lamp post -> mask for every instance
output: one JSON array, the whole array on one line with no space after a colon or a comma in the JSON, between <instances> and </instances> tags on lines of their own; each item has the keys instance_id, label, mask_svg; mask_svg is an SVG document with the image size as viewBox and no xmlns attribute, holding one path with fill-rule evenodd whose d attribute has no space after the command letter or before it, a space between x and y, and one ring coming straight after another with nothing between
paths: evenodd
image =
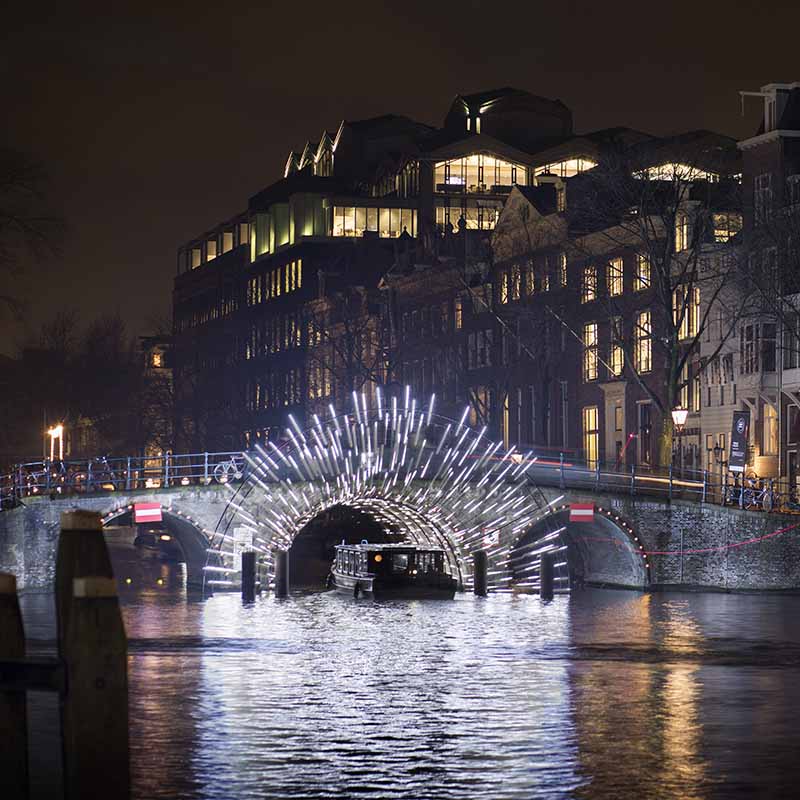
<instances>
[{"instance_id":1,"label":"lamp post","mask_svg":"<svg viewBox=\"0 0 800 800\"><path fill-rule=\"evenodd\" d=\"M64 449L63 445L64 437L64 426L60 422L59 424L51 427L46 432L50 439L50 462L52 463L55 459L56 439L58 442L58 460L63 462Z\"/></svg>"},{"instance_id":2,"label":"lamp post","mask_svg":"<svg viewBox=\"0 0 800 800\"><path fill-rule=\"evenodd\" d=\"M689 412L686 408L676 407L671 413L673 424L678 436L678 450L679 460L678 458L679 473L682 477L683 467L682 433Z\"/></svg>"},{"instance_id":3,"label":"lamp post","mask_svg":"<svg viewBox=\"0 0 800 800\"><path fill-rule=\"evenodd\" d=\"M720 503L724 502L723 472L723 468L725 464L724 454L724 448L717 442L713 448L713 452L715 463L719 466L720 480Z\"/></svg>"}]
</instances>

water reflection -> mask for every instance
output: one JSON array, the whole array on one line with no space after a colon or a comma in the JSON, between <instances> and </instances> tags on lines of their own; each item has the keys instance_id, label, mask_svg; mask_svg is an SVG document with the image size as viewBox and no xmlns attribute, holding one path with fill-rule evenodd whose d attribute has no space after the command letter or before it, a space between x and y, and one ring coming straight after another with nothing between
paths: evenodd
<instances>
[{"instance_id":1,"label":"water reflection","mask_svg":"<svg viewBox=\"0 0 800 800\"><path fill-rule=\"evenodd\" d=\"M782 797L800 778L794 743L800 688L800 598L718 595L645 595L623 592L587 591L543 605L533 597L492 596L482 601L463 594L451 603L355 601L332 594L306 594L282 601L266 596L245 607L236 595L219 595L203 603L187 593L182 566L137 560L131 552L115 558L123 600L130 647L132 769L136 798L510 798L710 798L735 796ZM42 631L42 601L26 601L26 613L35 630Z\"/></svg>"}]
</instances>

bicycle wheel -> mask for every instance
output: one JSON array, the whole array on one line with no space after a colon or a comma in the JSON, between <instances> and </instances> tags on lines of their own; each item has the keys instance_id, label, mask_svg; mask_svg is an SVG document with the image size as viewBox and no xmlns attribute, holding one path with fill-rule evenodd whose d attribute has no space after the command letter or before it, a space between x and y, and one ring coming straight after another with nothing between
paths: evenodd
<instances>
[{"instance_id":1,"label":"bicycle wheel","mask_svg":"<svg viewBox=\"0 0 800 800\"><path fill-rule=\"evenodd\" d=\"M772 492L768 490L765 492L761 502L762 509L767 513L771 512L775 504L775 499Z\"/></svg>"}]
</instances>

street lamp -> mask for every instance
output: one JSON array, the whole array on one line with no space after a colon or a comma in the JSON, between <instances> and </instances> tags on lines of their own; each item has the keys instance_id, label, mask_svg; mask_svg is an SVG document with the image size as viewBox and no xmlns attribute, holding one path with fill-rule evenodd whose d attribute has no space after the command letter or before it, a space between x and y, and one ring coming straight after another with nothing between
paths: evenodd
<instances>
[{"instance_id":1,"label":"street lamp","mask_svg":"<svg viewBox=\"0 0 800 800\"><path fill-rule=\"evenodd\" d=\"M672 410L671 414L674 426L677 432L678 439L679 467L682 475L683 467L683 453L681 443L682 432L688 416L688 410L684 408L678 407Z\"/></svg>"},{"instance_id":2,"label":"street lamp","mask_svg":"<svg viewBox=\"0 0 800 800\"><path fill-rule=\"evenodd\" d=\"M64 436L64 425L60 423L57 425L49 428L46 433L50 436L50 460L51 462L55 460L55 448L56 440L58 440L58 457L59 461L63 461L64 450L63 446Z\"/></svg>"}]
</instances>

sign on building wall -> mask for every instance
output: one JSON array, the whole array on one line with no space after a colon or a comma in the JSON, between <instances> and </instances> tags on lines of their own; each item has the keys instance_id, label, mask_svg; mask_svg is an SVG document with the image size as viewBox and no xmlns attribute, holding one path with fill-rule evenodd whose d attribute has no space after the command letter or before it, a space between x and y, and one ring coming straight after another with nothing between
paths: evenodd
<instances>
[{"instance_id":1,"label":"sign on building wall","mask_svg":"<svg viewBox=\"0 0 800 800\"><path fill-rule=\"evenodd\" d=\"M744 472L747 458L747 448L749 436L750 418L750 413L748 409L744 411L734 411L733 414L729 456L728 461L728 469L732 472Z\"/></svg>"}]
</instances>

